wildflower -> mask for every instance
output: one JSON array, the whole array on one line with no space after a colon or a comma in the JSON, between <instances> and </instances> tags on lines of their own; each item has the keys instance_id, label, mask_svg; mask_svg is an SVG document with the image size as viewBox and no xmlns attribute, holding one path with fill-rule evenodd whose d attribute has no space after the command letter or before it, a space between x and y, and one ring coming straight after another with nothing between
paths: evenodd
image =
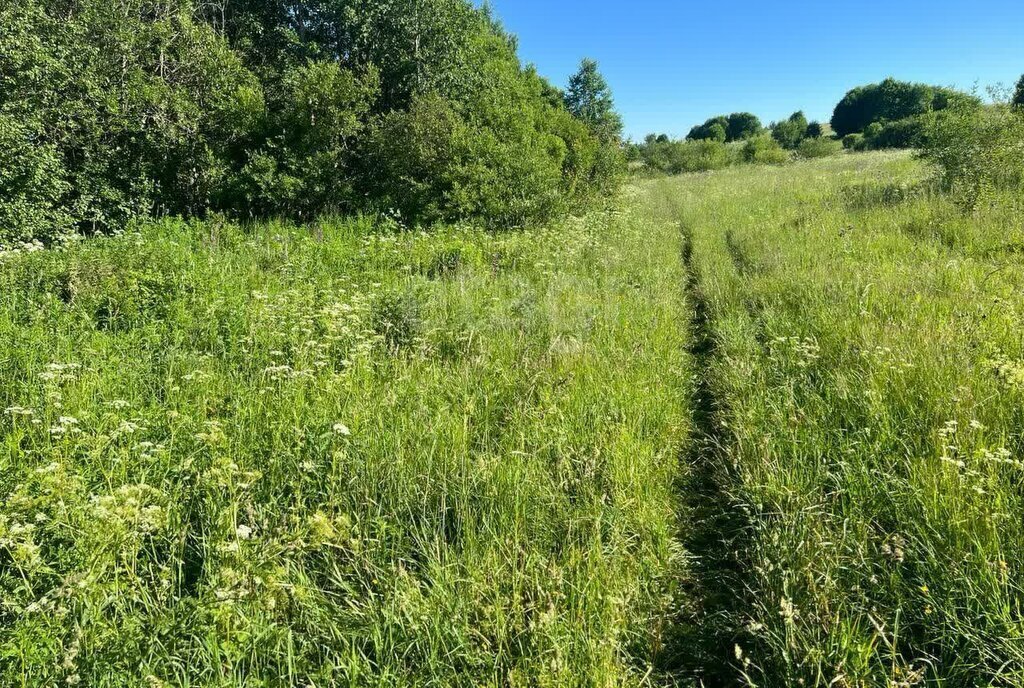
<instances>
[{"instance_id":1,"label":"wildflower","mask_svg":"<svg viewBox=\"0 0 1024 688\"><path fill-rule=\"evenodd\" d=\"M351 432L347 425L340 422L333 425L333 429L334 433L343 436L350 436Z\"/></svg>"},{"instance_id":2,"label":"wildflower","mask_svg":"<svg viewBox=\"0 0 1024 688\"><path fill-rule=\"evenodd\" d=\"M252 528L246 525L242 524L236 528L236 534L239 539L246 540L250 539L252 536Z\"/></svg>"}]
</instances>

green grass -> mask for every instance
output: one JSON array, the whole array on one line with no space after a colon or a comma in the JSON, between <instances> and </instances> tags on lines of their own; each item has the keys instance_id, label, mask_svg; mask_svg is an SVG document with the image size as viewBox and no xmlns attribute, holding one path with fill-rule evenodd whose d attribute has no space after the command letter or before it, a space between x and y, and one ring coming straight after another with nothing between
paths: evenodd
<instances>
[{"instance_id":1,"label":"green grass","mask_svg":"<svg viewBox=\"0 0 1024 688\"><path fill-rule=\"evenodd\" d=\"M635 196L622 209L539 230L495 235L467 228L391 234L357 221L327 223L314 229L162 223L136 235L86 241L69 249L0 258L0 427L0 685L13 686L627 685L641 683L677 560L673 482L687 428L686 319L676 225L650 219L660 211L645 197Z\"/></svg>"},{"instance_id":2,"label":"green grass","mask_svg":"<svg viewBox=\"0 0 1024 688\"><path fill-rule=\"evenodd\" d=\"M492 234L465 227L398 233L354 219L308 227L162 223L129 235L0 259L0 561L0 686L563 686L730 685L847 687L1012 686L1024 684L1024 520L1024 228L1011 202L995 202L967 215L928 181L931 173L906 153L871 153L649 181L630 190L617 209L526 232Z\"/></svg>"},{"instance_id":3,"label":"green grass","mask_svg":"<svg viewBox=\"0 0 1024 688\"><path fill-rule=\"evenodd\" d=\"M672 182L680 219L692 239L696 276L716 343L715 362L705 370L722 417L724 446L717 458L723 494L745 523L734 623L746 674L761 685L854 686L943 686L1020 685L1024 678L1024 628L1020 582L1024 573L1022 391L1024 262L1019 256L1021 221L998 206L966 216L924 182L927 172L904 154L874 154L801 164L769 174L746 169Z\"/></svg>"}]
</instances>

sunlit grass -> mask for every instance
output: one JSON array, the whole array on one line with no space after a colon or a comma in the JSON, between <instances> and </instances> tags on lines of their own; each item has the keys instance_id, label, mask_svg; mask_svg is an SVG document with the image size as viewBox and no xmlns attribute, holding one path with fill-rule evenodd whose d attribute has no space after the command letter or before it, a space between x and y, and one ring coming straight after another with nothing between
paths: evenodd
<instances>
[{"instance_id":1,"label":"sunlit grass","mask_svg":"<svg viewBox=\"0 0 1024 688\"><path fill-rule=\"evenodd\" d=\"M707 374L727 412L728 435L722 470L735 476L730 489L749 526L744 604L741 666L762 685L910 686L925 683L950 686L1019 685L1024 678L1022 486L1024 482L1021 386L1024 264L1018 257L1021 221L998 205L966 216L925 182L928 173L906 154L872 154L803 164L769 173L746 169L672 182L682 221L692 234L698 280L710 306L719 357Z\"/></svg>"},{"instance_id":2,"label":"sunlit grass","mask_svg":"<svg viewBox=\"0 0 1024 688\"><path fill-rule=\"evenodd\" d=\"M329 222L310 228L163 223L131 236L86 241L70 249L0 258L0 562L0 683L6 686L353 685L606 685L640 683L676 555L672 485L687 424L686 324L677 227L659 219L647 196L632 195L621 212L599 213L540 230L496 235L466 228L392 234L358 221Z\"/></svg>"}]
</instances>

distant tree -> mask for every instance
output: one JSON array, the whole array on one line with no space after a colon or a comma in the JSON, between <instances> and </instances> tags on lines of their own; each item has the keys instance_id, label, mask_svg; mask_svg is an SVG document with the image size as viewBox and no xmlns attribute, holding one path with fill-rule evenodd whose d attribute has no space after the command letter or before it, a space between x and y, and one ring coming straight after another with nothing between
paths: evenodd
<instances>
[{"instance_id":1,"label":"distant tree","mask_svg":"<svg viewBox=\"0 0 1024 688\"><path fill-rule=\"evenodd\" d=\"M607 82L599 71L597 62L588 58L582 61L579 70L570 78L565 97L565 103L569 112L589 126L592 131L603 141L614 141L621 138L623 125L620 115L615 111L613 98Z\"/></svg>"},{"instance_id":2,"label":"distant tree","mask_svg":"<svg viewBox=\"0 0 1024 688\"><path fill-rule=\"evenodd\" d=\"M762 126L761 122L757 116L751 113L744 112L729 114L726 128L728 141L739 141L748 139L760 133Z\"/></svg>"},{"instance_id":3,"label":"distant tree","mask_svg":"<svg viewBox=\"0 0 1024 688\"><path fill-rule=\"evenodd\" d=\"M803 139L807 137L808 123L806 117L802 111L799 111L794 113L786 120L773 124L771 128L772 137L783 147L787 149L795 149Z\"/></svg>"},{"instance_id":4,"label":"distant tree","mask_svg":"<svg viewBox=\"0 0 1024 688\"><path fill-rule=\"evenodd\" d=\"M671 140L667 134L661 134L657 136L656 141L659 143L667 143Z\"/></svg>"},{"instance_id":5,"label":"distant tree","mask_svg":"<svg viewBox=\"0 0 1024 688\"><path fill-rule=\"evenodd\" d=\"M706 139L726 141L729 125L729 121L727 117L723 116L718 116L709 119L700 125L693 127L687 135L687 139L692 140L708 140ZM721 134L724 138L718 138Z\"/></svg>"},{"instance_id":6,"label":"distant tree","mask_svg":"<svg viewBox=\"0 0 1024 688\"><path fill-rule=\"evenodd\" d=\"M835 108L831 121L832 127L836 135L842 137L850 133L864 132L867 126L873 122L894 121L945 109L956 103L980 103L979 99L951 89L900 81L890 78L880 83L857 87L849 91Z\"/></svg>"},{"instance_id":7,"label":"distant tree","mask_svg":"<svg viewBox=\"0 0 1024 688\"><path fill-rule=\"evenodd\" d=\"M1022 75L1017 83L1012 103L1017 106L1024 106L1024 75Z\"/></svg>"},{"instance_id":8,"label":"distant tree","mask_svg":"<svg viewBox=\"0 0 1024 688\"><path fill-rule=\"evenodd\" d=\"M823 126L817 121L812 121L808 126L806 132L807 138L819 138L823 136L824 132Z\"/></svg>"},{"instance_id":9,"label":"distant tree","mask_svg":"<svg viewBox=\"0 0 1024 688\"><path fill-rule=\"evenodd\" d=\"M719 122L714 122L707 128L707 135L704 139L724 143L727 139L727 129Z\"/></svg>"}]
</instances>

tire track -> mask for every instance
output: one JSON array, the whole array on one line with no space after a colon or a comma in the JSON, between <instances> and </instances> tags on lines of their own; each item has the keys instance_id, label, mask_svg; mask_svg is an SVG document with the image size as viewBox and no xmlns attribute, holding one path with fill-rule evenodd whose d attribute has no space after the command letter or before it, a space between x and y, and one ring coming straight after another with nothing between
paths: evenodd
<instances>
[{"instance_id":1,"label":"tire track","mask_svg":"<svg viewBox=\"0 0 1024 688\"><path fill-rule=\"evenodd\" d=\"M736 647L750 648L751 644L742 623L746 542L749 530L745 516L732 501L729 488L737 480L727 461L726 449L731 441L726 423L728 407L715 388L710 376L719 353L714 333L712 309L703 291L695 263L692 229L684 226L682 258L687 272L686 294L694 312L690 322L690 354L696 375L691 398L692 436L684 455L678 484L680 537L691 563L675 597L683 602L674 611L654 664L665 685L732 686L746 685L742 663L736 656Z\"/></svg>"}]
</instances>

